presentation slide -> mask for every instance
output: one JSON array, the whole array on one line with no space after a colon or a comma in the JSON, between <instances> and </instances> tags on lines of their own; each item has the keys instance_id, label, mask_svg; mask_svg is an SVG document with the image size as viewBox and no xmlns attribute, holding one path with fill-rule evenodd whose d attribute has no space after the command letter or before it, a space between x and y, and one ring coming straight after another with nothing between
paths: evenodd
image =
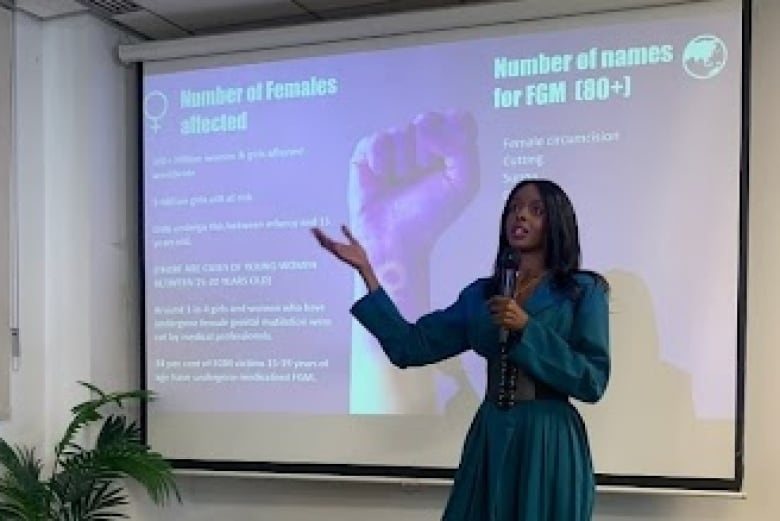
<instances>
[{"instance_id":1,"label":"presentation slide","mask_svg":"<svg viewBox=\"0 0 780 521\"><path fill-rule=\"evenodd\" d=\"M572 197L579 220L584 266L604 274L611 284L612 381L603 400L595 405L578 405L589 428L597 472L609 475L734 478L737 401L737 320L739 263L742 28L740 1L720 2L508 24L260 52L145 64L143 86L143 248L146 386L160 395L147 412L150 445L172 459L433 468L455 468L465 431L485 391L485 361L470 352L430 367L400 370L390 364L373 338L348 314L351 305L366 292L362 279L319 247L310 231L314 226L339 239L344 223L364 245L383 285L408 320L451 303L469 282L490 274L497 247L500 213L509 190L522 179L551 178Z\"/></svg>"}]
</instances>

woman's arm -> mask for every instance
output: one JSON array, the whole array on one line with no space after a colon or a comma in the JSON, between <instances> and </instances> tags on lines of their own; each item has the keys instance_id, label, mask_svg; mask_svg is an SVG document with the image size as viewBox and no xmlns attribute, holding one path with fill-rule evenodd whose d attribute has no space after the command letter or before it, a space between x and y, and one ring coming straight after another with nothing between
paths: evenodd
<instances>
[{"instance_id":1,"label":"woman's arm","mask_svg":"<svg viewBox=\"0 0 780 521\"><path fill-rule=\"evenodd\" d=\"M456 302L444 309L428 313L414 323L410 323L403 317L382 287L376 288L354 304L350 311L357 320L376 338L392 363L400 368L428 365L462 353L469 347L468 330L468 292L475 290L471 286L462 292Z\"/></svg>"},{"instance_id":2,"label":"woman's arm","mask_svg":"<svg viewBox=\"0 0 780 521\"><path fill-rule=\"evenodd\" d=\"M534 377L558 391L585 402L593 403L599 400L606 389L610 371L609 342L609 314L607 290L597 282L583 286L582 300L576 305L570 342L563 338L555 331L534 318L530 317L511 353L512 359Z\"/></svg>"}]
</instances>

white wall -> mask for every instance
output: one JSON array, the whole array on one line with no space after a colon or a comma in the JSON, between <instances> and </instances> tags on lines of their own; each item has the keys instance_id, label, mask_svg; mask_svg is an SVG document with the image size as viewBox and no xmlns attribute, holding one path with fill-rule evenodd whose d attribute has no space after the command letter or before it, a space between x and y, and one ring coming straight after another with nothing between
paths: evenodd
<instances>
[{"instance_id":1,"label":"white wall","mask_svg":"<svg viewBox=\"0 0 780 521\"><path fill-rule=\"evenodd\" d=\"M24 346L21 371L12 376L13 418L0 424L0 437L48 447L58 435L71 404L84 396L73 381L83 378L113 389L136 384L138 371L137 298L133 283L135 256L135 149L130 143L134 126L132 110L133 87L126 70L114 60L113 49L121 37L115 30L85 15L43 24L20 15L18 30L18 88L21 246L21 324ZM775 339L780 338L780 322L774 314L780 309L780 238L774 231L780 227L780 178L773 169L780 160L780 102L773 96L780 91L780 69L776 65L780 49L780 3L775 0L754 1L749 288L745 500L617 495L599 496L596 520L760 521L777 519L780 508L780 444L780 421L776 399L780 392L780 350ZM182 477L181 483L185 504L162 510L148 503L140 493L132 508L135 520L257 520L296 521L338 519L343 521L438 520L446 494L445 487L403 490L396 486Z\"/></svg>"},{"instance_id":2,"label":"white wall","mask_svg":"<svg viewBox=\"0 0 780 521\"><path fill-rule=\"evenodd\" d=\"M43 168L42 145L43 124L42 95L42 28L23 16L16 16L16 76L15 89L17 116L16 140L17 168L20 177L19 196L20 211L25 215L20 220L20 232L25 238L20 245L20 259L24 259L20 267L20 328L23 332L23 359L18 373L12 373L11 392L11 421L0 423L0 433L5 439L18 440L41 447L45 438L46 423L41 413L45 404L44 351L43 331L46 315L42 309L35 310L45 304L42 276L44 264L43 228ZM30 204L38 201L38 209Z\"/></svg>"},{"instance_id":3,"label":"white wall","mask_svg":"<svg viewBox=\"0 0 780 521\"><path fill-rule=\"evenodd\" d=\"M88 396L75 381L86 380L111 389L138 385L137 299L135 277L136 240L135 221L137 162L135 149L134 76L114 58L116 46L127 41L119 32L86 15L43 23L18 12L16 19L16 60L18 188L20 251L20 323L22 351L20 371L12 374L12 421L0 423L0 436L33 444L45 451L51 447L69 416L69 406Z\"/></svg>"},{"instance_id":4,"label":"white wall","mask_svg":"<svg viewBox=\"0 0 780 521\"><path fill-rule=\"evenodd\" d=\"M13 123L12 104L13 22L12 12L0 4L0 185L4 188L0 193L0 215L11 216L9 191L5 187L10 187L10 174L13 162L12 151L12 133ZM10 388L9 375L11 356L11 344L9 335L0 335L0 418L6 419L10 411ZM6 262L12 258L9 249L9 219L0 220L0 295L7 295L11 291L9 286L10 274ZM11 325L10 303L9 299L0 299L0 331L8 331Z\"/></svg>"}]
</instances>

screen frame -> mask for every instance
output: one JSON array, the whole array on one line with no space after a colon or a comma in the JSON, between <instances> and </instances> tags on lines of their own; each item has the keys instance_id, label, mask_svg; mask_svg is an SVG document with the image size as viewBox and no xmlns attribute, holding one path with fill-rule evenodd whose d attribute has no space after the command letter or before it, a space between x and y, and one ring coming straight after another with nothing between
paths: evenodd
<instances>
[{"instance_id":1,"label":"screen frame","mask_svg":"<svg viewBox=\"0 0 780 521\"><path fill-rule=\"evenodd\" d=\"M752 0L741 0L742 32L742 57L740 115L739 232L737 299L737 329L736 406L734 452L734 476L726 478L679 477L596 473L596 481L600 490L618 491L625 489L649 492L658 491L693 491L737 493L742 491L744 476L744 451L747 282L749 222L749 140L750 118ZM167 459L177 472L195 471L225 475L264 476L306 479L320 479L349 478L359 481L392 481L437 484L452 483L456 468L374 465L307 463L287 463L264 461L203 460L198 459ZM148 390L147 377L145 288L144 193L145 167L143 157L144 129L143 118L138 118L139 160L138 205L138 257L140 293L139 298L141 325L140 378L142 389ZM672 2L572 14L557 14L548 18L558 18L664 6ZM143 94L144 62L139 59L136 66L138 82L138 108L143 107ZM148 403L144 403L139 415L143 442L148 444ZM505 23L526 22L533 19L524 18ZM673 4L707 3L700 1L687 1ZM361 20L378 21L391 17L380 17ZM448 29L461 29L465 27L454 25ZM367 25L380 28L381 23ZM124 52L125 58L133 53ZM404 33L391 33L395 36Z\"/></svg>"}]
</instances>

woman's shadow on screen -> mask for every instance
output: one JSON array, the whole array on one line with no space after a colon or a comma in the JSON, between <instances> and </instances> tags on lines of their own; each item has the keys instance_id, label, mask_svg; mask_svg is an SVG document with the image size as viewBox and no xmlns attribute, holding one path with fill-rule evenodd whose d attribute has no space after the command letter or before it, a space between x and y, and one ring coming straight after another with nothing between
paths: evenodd
<instances>
[{"instance_id":1,"label":"woman's shadow on screen","mask_svg":"<svg viewBox=\"0 0 780 521\"><path fill-rule=\"evenodd\" d=\"M613 270L605 274L611 286L610 301L610 332L611 374L607 392L596 405L578 404L588 428L596 462L606 466L620 468L620 462L636 461L638 455L646 454L648 468L667 464L656 460L661 453L672 464L691 450L688 441L697 429L690 374L664 361L660 346L656 319L651 295L640 276L621 270Z\"/></svg>"}]
</instances>

